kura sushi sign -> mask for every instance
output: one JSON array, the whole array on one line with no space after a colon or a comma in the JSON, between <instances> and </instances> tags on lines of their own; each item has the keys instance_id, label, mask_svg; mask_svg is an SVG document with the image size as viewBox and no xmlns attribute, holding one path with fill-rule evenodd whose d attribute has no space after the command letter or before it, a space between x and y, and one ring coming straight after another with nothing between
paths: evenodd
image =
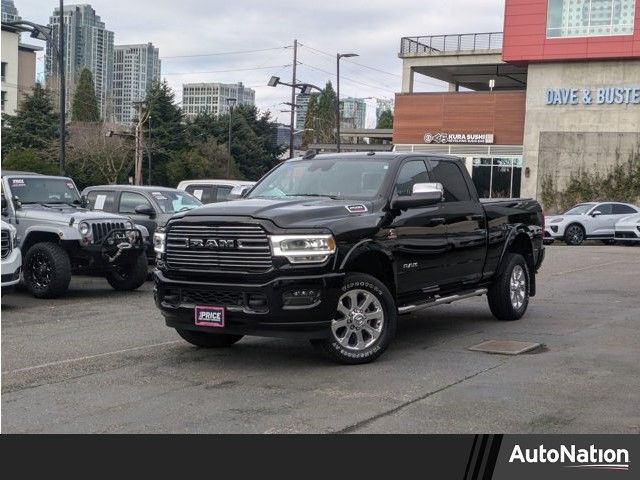
<instances>
[{"instance_id":1,"label":"kura sushi sign","mask_svg":"<svg viewBox=\"0 0 640 480\"><path fill-rule=\"evenodd\" d=\"M623 105L640 105L640 85L635 86L621 87L609 87L587 88L580 89L576 88L554 88L545 90L545 99L546 105L612 105L616 104Z\"/></svg>"}]
</instances>

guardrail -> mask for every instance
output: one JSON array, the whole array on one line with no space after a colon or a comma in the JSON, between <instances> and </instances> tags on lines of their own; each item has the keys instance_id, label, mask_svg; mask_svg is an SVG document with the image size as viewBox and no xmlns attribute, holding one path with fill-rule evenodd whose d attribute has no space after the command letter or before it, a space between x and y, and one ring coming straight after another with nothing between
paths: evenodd
<instances>
[{"instance_id":1,"label":"guardrail","mask_svg":"<svg viewBox=\"0 0 640 480\"><path fill-rule=\"evenodd\" d=\"M401 38L400 56L421 55L435 55L447 53L462 52L469 52L493 50L501 50L503 42L503 32L490 32L488 33L479 33L448 35L405 37Z\"/></svg>"}]
</instances>

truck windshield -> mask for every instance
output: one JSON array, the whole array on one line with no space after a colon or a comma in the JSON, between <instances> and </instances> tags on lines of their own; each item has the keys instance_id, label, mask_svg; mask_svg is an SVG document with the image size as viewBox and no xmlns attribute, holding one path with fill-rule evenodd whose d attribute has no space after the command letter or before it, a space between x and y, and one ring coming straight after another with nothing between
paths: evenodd
<instances>
[{"instance_id":1,"label":"truck windshield","mask_svg":"<svg viewBox=\"0 0 640 480\"><path fill-rule=\"evenodd\" d=\"M190 210L203 204L196 198L187 192L159 191L153 191L152 195L163 213L173 213Z\"/></svg>"},{"instance_id":2,"label":"truck windshield","mask_svg":"<svg viewBox=\"0 0 640 480\"><path fill-rule=\"evenodd\" d=\"M286 162L262 179L251 191L247 198L276 198L313 196L314 197L327 197L339 199L358 199L365 200L375 198L378 194L389 168L389 161L381 159L375 159L357 160L345 158L341 159L315 159Z\"/></svg>"},{"instance_id":3,"label":"truck windshield","mask_svg":"<svg viewBox=\"0 0 640 480\"><path fill-rule=\"evenodd\" d=\"M48 178L43 176L42 178L38 177L10 177L8 181L12 196L17 196L22 204L71 204L80 205L81 203L79 194L73 181L67 178Z\"/></svg>"}]
</instances>

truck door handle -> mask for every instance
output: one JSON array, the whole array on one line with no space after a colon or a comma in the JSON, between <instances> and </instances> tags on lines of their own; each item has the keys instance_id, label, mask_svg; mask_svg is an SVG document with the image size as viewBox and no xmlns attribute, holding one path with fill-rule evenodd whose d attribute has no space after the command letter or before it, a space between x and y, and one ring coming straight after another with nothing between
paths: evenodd
<instances>
[{"instance_id":1,"label":"truck door handle","mask_svg":"<svg viewBox=\"0 0 640 480\"><path fill-rule=\"evenodd\" d=\"M446 219L441 217L436 217L438 218L432 218L429 222L430 225L434 225L434 226L446 224Z\"/></svg>"},{"instance_id":2,"label":"truck door handle","mask_svg":"<svg viewBox=\"0 0 640 480\"><path fill-rule=\"evenodd\" d=\"M476 215L471 215L470 219L473 221L479 221L484 220L484 215L480 214L474 214Z\"/></svg>"}]
</instances>

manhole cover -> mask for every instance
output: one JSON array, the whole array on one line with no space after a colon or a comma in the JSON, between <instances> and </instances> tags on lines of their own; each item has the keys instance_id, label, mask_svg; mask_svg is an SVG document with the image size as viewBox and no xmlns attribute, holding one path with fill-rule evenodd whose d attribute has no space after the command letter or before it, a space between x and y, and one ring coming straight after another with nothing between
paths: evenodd
<instances>
[{"instance_id":1,"label":"manhole cover","mask_svg":"<svg viewBox=\"0 0 640 480\"><path fill-rule=\"evenodd\" d=\"M505 340L507 341L495 340L490 340L467 348L469 350L495 354L516 355L532 351L542 346L538 343L515 341Z\"/></svg>"}]
</instances>

